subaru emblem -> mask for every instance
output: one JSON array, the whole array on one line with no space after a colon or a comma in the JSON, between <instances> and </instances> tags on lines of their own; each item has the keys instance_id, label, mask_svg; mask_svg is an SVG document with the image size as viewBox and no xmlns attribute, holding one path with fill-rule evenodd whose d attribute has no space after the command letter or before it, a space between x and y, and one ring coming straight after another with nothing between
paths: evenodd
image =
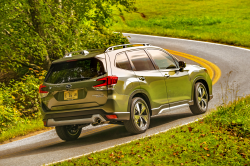
<instances>
[{"instance_id":1,"label":"subaru emblem","mask_svg":"<svg viewBox=\"0 0 250 166\"><path fill-rule=\"evenodd\" d=\"M73 86L70 84L69 84L65 86L67 87L65 88L69 89Z\"/></svg>"}]
</instances>

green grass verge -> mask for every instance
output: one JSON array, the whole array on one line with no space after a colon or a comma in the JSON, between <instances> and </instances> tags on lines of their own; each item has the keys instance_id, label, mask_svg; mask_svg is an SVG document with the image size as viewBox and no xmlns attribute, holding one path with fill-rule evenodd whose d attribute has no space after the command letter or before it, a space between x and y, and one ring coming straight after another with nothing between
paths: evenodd
<instances>
[{"instance_id":1,"label":"green grass verge","mask_svg":"<svg viewBox=\"0 0 250 166\"><path fill-rule=\"evenodd\" d=\"M249 42L250 34L250 12L249 8L250 4L250 0L211 0L207 1L201 0L181 0L177 1L173 0L136 0L137 13L126 13L122 16L117 16L120 12L116 12L115 20L118 22L113 25L112 29L115 31L126 32L155 35L172 37L176 37L207 41L223 43L233 45L246 47L250 48L250 40Z\"/></svg>"},{"instance_id":2,"label":"green grass verge","mask_svg":"<svg viewBox=\"0 0 250 166\"><path fill-rule=\"evenodd\" d=\"M173 129L167 132L137 140L130 143L119 146L103 151L90 154L77 159L55 164L56 165L64 166L73 165L250 165L250 96L237 101L226 106L217 107L217 110L209 114L203 119L185 126Z\"/></svg>"},{"instance_id":3,"label":"green grass verge","mask_svg":"<svg viewBox=\"0 0 250 166\"><path fill-rule=\"evenodd\" d=\"M43 126L43 121L40 119L23 119L19 121L9 129L8 130L1 133L0 136L0 143L1 143L8 140L12 139L19 136L23 136L29 134L29 133L45 129L44 124Z\"/></svg>"}]
</instances>

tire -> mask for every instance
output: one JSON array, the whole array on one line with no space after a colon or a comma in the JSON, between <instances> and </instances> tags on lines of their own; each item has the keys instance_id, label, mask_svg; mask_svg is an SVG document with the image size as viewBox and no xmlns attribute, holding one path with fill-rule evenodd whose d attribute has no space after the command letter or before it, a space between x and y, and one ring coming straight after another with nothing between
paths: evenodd
<instances>
[{"instance_id":1,"label":"tire","mask_svg":"<svg viewBox=\"0 0 250 166\"><path fill-rule=\"evenodd\" d=\"M57 126L55 127L57 135L63 140L68 141L76 140L80 135L81 134L82 128L78 128L78 125L69 125L65 126Z\"/></svg>"},{"instance_id":2,"label":"tire","mask_svg":"<svg viewBox=\"0 0 250 166\"><path fill-rule=\"evenodd\" d=\"M191 105L190 108L192 113L196 115L205 113L207 111L208 105L208 95L206 87L200 82L198 82L195 84L194 91L194 105Z\"/></svg>"},{"instance_id":3,"label":"tire","mask_svg":"<svg viewBox=\"0 0 250 166\"><path fill-rule=\"evenodd\" d=\"M146 102L141 98L140 97L136 97L132 99L131 105L130 116L130 120L126 121L124 121L125 128L126 128L128 132L135 134L139 134L144 132L149 128L150 122L150 114L149 109Z\"/></svg>"}]
</instances>

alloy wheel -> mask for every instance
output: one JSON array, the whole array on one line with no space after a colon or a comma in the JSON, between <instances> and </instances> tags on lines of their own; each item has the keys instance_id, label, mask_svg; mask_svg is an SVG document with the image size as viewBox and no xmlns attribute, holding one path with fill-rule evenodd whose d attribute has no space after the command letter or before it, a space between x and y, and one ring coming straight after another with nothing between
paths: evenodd
<instances>
[{"instance_id":1,"label":"alloy wheel","mask_svg":"<svg viewBox=\"0 0 250 166\"><path fill-rule=\"evenodd\" d=\"M134 109L134 121L137 127L143 130L146 128L147 128L147 126L149 115L149 111L145 105L145 104L139 101L139 102L136 103Z\"/></svg>"},{"instance_id":2,"label":"alloy wheel","mask_svg":"<svg viewBox=\"0 0 250 166\"><path fill-rule=\"evenodd\" d=\"M207 108L208 99L208 95L205 87L201 84L200 84L197 90L198 91L197 96L198 94L197 98L198 96L198 104L201 109L204 110Z\"/></svg>"}]
</instances>

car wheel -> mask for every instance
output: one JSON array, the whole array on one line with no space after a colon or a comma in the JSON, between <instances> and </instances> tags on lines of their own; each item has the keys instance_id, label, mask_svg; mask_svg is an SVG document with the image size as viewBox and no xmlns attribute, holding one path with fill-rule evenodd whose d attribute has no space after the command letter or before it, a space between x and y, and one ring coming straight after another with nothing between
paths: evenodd
<instances>
[{"instance_id":1,"label":"car wheel","mask_svg":"<svg viewBox=\"0 0 250 166\"><path fill-rule=\"evenodd\" d=\"M69 125L65 126L57 126L55 127L57 135L63 140L68 141L76 140L79 136L80 136L81 132L82 129L77 127L79 126L77 125Z\"/></svg>"},{"instance_id":2,"label":"car wheel","mask_svg":"<svg viewBox=\"0 0 250 166\"><path fill-rule=\"evenodd\" d=\"M195 84L194 91L194 105L191 105L190 108L193 114L198 115L198 114L202 114L206 112L208 107L208 95L206 87L200 82L199 82Z\"/></svg>"},{"instance_id":3,"label":"car wheel","mask_svg":"<svg viewBox=\"0 0 250 166\"><path fill-rule=\"evenodd\" d=\"M144 132L149 128L150 120L150 114L149 109L146 102L141 98L139 97L137 97L132 99L131 108L130 120L126 121L124 121L125 128L126 128L128 132L135 134L143 133Z\"/></svg>"}]
</instances>

